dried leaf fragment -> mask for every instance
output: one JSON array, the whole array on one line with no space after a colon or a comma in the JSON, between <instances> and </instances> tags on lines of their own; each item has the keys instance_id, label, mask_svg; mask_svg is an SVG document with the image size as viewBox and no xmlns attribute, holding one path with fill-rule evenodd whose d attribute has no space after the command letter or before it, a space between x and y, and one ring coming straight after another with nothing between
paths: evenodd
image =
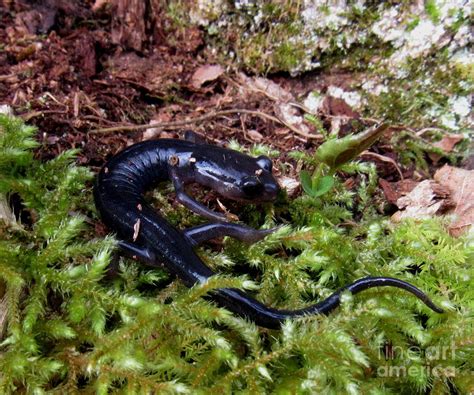
<instances>
[{"instance_id":1,"label":"dried leaf fragment","mask_svg":"<svg viewBox=\"0 0 474 395\"><path fill-rule=\"evenodd\" d=\"M281 187L286 190L287 193L289 197L294 196L300 186L300 182L297 180L293 178L285 176L282 176L278 178L278 182Z\"/></svg>"},{"instance_id":2,"label":"dried leaf fragment","mask_svg":"<svg viewBox=\"0 0 474 395\"><path fill-rule=\"evenodd\" d=\"M448 134L450 135L445 135L440 141L433 144L433 146L440 148L447 153L449 153L454 149L455 145L464 139L464 136L461 134Z\"/></svg>"},{"instance_id":3,"label":"dried leaf fragment","mask_svg":"<svg viewBox=\"0 0 474 395\"><path fill-rule=\"evenodd\" d=\"M280 104L283 103L287 103L294 100L293 95L288 91L276 83L271 80L261 77L248 77L244 74L240 72L239 79L243 88L249 91L262 93L274 101Z\"/></svg>"},{"instance_id":4,"label":"dried leaf fragment","mask_svg":"<svg viewBox=\"0 0 474 395\"><path fill-rule=\"evenodd\" d=\"M433 146L442 149L444 152L448 153L452 152L456 144L463 140L465 137L461 134L448 134L450 135L445 135L441 140L433 144ZM434 163L438 162L441 157L441 156L435 153L429 153L429 156Z\"/></svg>"},{"instance_id":5,"label":"dried leaf fragment","mask_svg":"<svg viewBox=\"0 0 474 395\"><path fill-rule=\"evenodd\" d=\"M224 213L227 219L233 221L239 221L239 217L236 215L228 211L227 207L218 199L216 199L217 203L219 207Z\"/></svg>"},{"instance_id":6,"label":"dried leaf fragment","mask_svg":"<svg viewBox=\"0 0 474 395\"><path fill-rule=\"evenodd\" d=\"M450 234L456 237L459 236L470 228L474 222L474 170L467 170L446 165L435 173L434 178L435 180L450 190L451 194L451 198L454 203L454 208L448 212L454 216L453 221L448 227Z\"/></svg>"},{"instance_id":7,"label":"dried leaf fragment","mask_svg":"<svg viewBox=\"0 0 474 395\"><path fill-rule=\"evenodd\" d=\"M8 204L6 197L2 195L0 195L0 223L3 222L7 225L14 225L16 224L16 220L14 214Z\"/></svg>"},{"instance_id":8,"label":"dried leaf fragment","mask_svg":"<svg viewBox=\"0 0 474 395\"><path fill-rule=\"evenodd\" d=\"M392 216L392 220L397 222L405 218L423 219L432 217L437 214L443 213L449 208L453 206L453 202L449 199L450 195L450 192L448 188L431 180L425 180L421 182L407 195L398 199L396 203L399 208L404 210L403 211L399 211Z\"/></svg>"},{"instance_id":9,"label":"dried leaf fragment","mask_svg":"<svg viewBox=\"0 0 474 395\"><path fill-rule=\"evenodd\" d=\"M471 228L474 222L474 170L467 170L446 165L434 174L434 180L426 180L418 184L408 195L397 200L397 206L403 210L396 213L392 216L392 220L398 221L404 218L415 218L419 219L441 214L452 216L452 221L448 227L448 229L451 235L457 237Z\"/></svg>"},{"instance_id":10,"label":"dried leaf fragment","mask_svg":"<svg viewBox=\"0 0 474 395\"><path fill-rule=\"evenodd\" d=\"M418 182L410 179L407 179L396 182L389 182L381 178L379 181L379 185L382 187L385 197L390 204L396 204L398 199L406 195L412 191L418 184Z\"/></svg>"},{"instance_id":11,"label":"dried leaf fragment","mask_svg":"<svg viewBox=\"0 0 474 395\"><path fill-rule=\"evenodd\" d=\"M204 83L215 80L221 76L224 72L224 68L219 65L206 65L200 67L196 70L191 78L191 86L196 89L199 89Z\"/></svg>"}]
</instances>

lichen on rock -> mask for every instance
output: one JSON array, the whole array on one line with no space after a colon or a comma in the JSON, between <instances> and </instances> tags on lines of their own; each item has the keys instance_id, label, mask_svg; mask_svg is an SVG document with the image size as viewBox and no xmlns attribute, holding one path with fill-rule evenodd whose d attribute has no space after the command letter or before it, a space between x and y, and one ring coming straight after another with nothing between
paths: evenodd
<instances>
[{"instance_id":1,"label":"lichen on rock","mask_svg":"<svg viewBox=\"0 0 474 395\"><path fill-rule=\"evenodd\" d=\"M370 111L372 115L397 122L402 115L411 123L419 125L436 120L438 126L451 130L459 130L468 126L473 78L473 57L468 48L470 41L470 5L468 0L433 0L394 4L386 2L309 0L284 2L251 0L219 1L200 0L191 6L193 11L182 13L194 24L198 25L208 33L207 45L225 61L229 61L257 74L287 72L293 76L316 69L319 73L327 73L335 69L363 73L363 79L355 80L350 94L336 90L339 97L359 97L357 107Z\"/></svg>"}]
</instances>

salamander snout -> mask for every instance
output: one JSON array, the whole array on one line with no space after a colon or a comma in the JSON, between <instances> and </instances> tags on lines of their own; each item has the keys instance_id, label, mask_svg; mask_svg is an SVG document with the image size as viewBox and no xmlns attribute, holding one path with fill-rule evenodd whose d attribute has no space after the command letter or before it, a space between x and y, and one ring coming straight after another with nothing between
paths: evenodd
<instances>
[{"instance_id":1,"label":"salamander snout","mask_svg":"<svg viewBox=\"0 0 474 395\"><path fill-rule=\"evenodd\" d=\"M273 197L271 198L275 198L278 193L280 189L280 186L276 183L271 182L273 183L268 183L264 184L264 190L267 195Z\"/></svg>"},{"instance_id":2,"label":"salamander snout","mask_svg":"<svg viewBox=\"0 0 474 395\"><path fill-rule=\"evenodd\" d=\"M271 176L271 180L262 179L261 177L252 176L248 176L241 180L240 188L244 196L242 198L247 200L260 201L270 201L274 200L280 188L278 184L274 180Z\"/></svg>"},{"instance_id":3,"label":"salamander snout","mask_svg":"<svg viewBox=\"0 0 474 395\"><path fill-rule=\"evenodd\" d=\"M264 191L264 186L261 182L257 177L247 177L242 180L241 184L241 188L243 192L246 196L247 198L252 199L259 197Z\"/></svg>"}]
</instances>

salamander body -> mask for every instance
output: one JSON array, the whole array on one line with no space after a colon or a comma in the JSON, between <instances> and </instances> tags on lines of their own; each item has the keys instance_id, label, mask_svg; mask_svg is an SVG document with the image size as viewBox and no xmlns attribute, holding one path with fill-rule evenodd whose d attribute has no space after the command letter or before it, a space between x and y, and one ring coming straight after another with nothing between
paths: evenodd
<instances>
[{"instance_id":1,"label":"salamander body","mask_svg":"<svg viewBox=\"0 0 474 395\"><path fill-rule=\"evenodd\" d=\"M119 244L124 253L152 266L163 266L172 274L178 277L188 287L207 281L214 273L197 255L193 249L196 245L212 238L227 235L248 242L253 242L263 238L273 230L256 230L246 226L227 222L227 218L209 209L185 193L184 185L195 182L213 189L229 198L246 201L272 201L280 189L272 173L272 161L264 156L254 158L232 150L185 140L161 139L136 144L127 148L108 161L100 171L94 190L95 203L103 221L121 240ZM422 291L410 284L394 278L382 277L367 277L359 280L337 291L325 300L309 307L297 310L279 310L266 306L239 289L227 288L213 291L212 298L221 306L240 316L245 317L264 327L278 328L285 319L311 314L327 314L339 305L341 292L346 290L355 293L375 286L392 286L404 289L415 295L434 311L443 312ZM173 227L146 202L143 195L157 183L170 179L175 186L177 200L196 213L210 219L212 223L181 231Z\"/></svg>"}]
</instances>

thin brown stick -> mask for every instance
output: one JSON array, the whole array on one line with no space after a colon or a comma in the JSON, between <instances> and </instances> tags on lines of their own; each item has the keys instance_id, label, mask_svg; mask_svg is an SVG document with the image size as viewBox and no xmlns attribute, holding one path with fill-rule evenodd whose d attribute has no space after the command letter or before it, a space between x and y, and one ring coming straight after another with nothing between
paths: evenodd
<instances>
[{"instance_id":1,"label":"thin brown stick","mask_svg":"<svg viewBox=\"0 0 474 395\"><path fill-rule=\"evenodd\" d=\"M83 115L85 116L81 116L81 119L98 121L101 122L107 123L112 125L116 125L121 124L120 122L112 121L102 117L94 115ZM85 107L91 109L91 107L86 105ZM132 126L131 123L130 125L126 125L128 126Z\"/></svg>"},{"instance_id":2,"label":"thin brown stick","mask_svg":"<svg viewBox=\"0 0 474 395\"><path fill-rule=\"evenodd\" d=\"M34 111L27 113L18 115L25 121L25 122L37 117L49 114L65 114L68 112L64 110L45 110L43 111Z\"/></svg>"},{"instance_id":3,"label":"thin brown stick","mask_svg":"<svg viewBox=\"0 0 474 395\"><path fill-rule=\"evenodd\" d=\"M171 122L166 122L143 125L123 126L95 129L90 131L89 133L96 134L105 134L120 131L136 131L151 128L174 128L172 127L182 126L194 123L198 123L206 120L231 114L247 114L261 117L283 125L287 127L298 135L313 139L320 139L322 136L318 134L309 134L298 129L276 117L262 112L244 109L230 109L228 110L216 111L202 116L189 119Z\"/></svg>"}]
</instances>

